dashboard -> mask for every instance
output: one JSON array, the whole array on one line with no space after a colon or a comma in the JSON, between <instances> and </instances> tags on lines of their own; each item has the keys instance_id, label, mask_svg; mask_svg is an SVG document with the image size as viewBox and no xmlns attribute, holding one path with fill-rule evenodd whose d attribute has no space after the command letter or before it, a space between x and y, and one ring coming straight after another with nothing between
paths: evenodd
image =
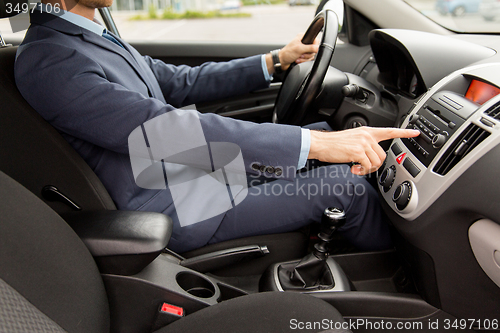
<instances>
[{"instance_id":1,"label":"dashboard","mask_svg":"<svg viewBox=\"0 0 500 333\"><path fill-rule=\"evenodd\" d=\"M365 73L365 78L383 92L377 93L383 100L383 94L391 96L399 105L400 127L419 130L422 134L415 138L394 140L390 147L384 167L379 171L378 187L382 197L389 207L401 217L408 221L417 219L472 165L499 143L500 99L500 63L494 48L456 38L409 30L389 29L377 29L369 34L371 49L376 66L372 67L372 73Z\"/></svg>"},{"instance_id":2,"label":"dashboard","mask_svg":"<svg viewBox=\"0 0 500 333\"><path fill-rule=\"evenodd\" d=\"M379 178L379 189L386 202L401 216L410 221L416 219L446 191L451 184L473 164L500 142L499 128L500 110L500 90L494 82L500 83L500 64L494 63L473 66L457 71L436 84L418 101L403 123L402 127L420 130L421 135L416 138L393 140L386 162L386 166Z\"/></svg>"},{"instance_id":3,"label":"dashboard","mask_svg":"<svg viewBox=\"0 0 500 333\"><path fill-rule=\"evenodd\" d=\"M394 140L390 147L384 167L380 171L378 184L381 195L387 204L400 216L409 221L417 219L472 165L499 143L500 97L500 63L491 60L497 52L492 48L450 37L408 30L382 29L370 32L370 45L377 65L372 76L381 89L401 100L412 101L411 106L403 116L399 127L419 130L421 134L416 138Z\"/></svg>"},{"instance_id":4,"label":"dashboard","mask_svg":"<svg viewBox=\"0 0 500 333\"><path fill-rule=\"evenodd\" d=\"M379 178L379 189L386 202L400 215L408 220L414 220L419 216L471 165L500 142L499 130L500 108L500 90L493 82L500 82L500 64L495 63L473 66L460 70L448 76L433 87L419 100L402 125L403 128L418 129L422 133L416 138L394 140L388 155L385 168Z\"/></svg>"},{"instance_id":5,"label":"dashboard","mask_svg":"<svg viewBox=\"0 0 500 333\"><path fill-rule=\"evenodd\" d=\"M492 318L500 315L500 206L497 202L500 194L500 57L496 50L500 50L500 39L496 36L444 36L414 31L393 29L373 30L369 36L371 49L370 62L377 65L360 65L359 77L369 82L364 88L371 91L377 89L373 96L385 101L366 107L371 113L387 112L387 108L379 107L390 103L397 105L396 126L403 128L418 129L421 133L417 138L393 140L387 147L387 158L377 175L377 186L382 203L392 225L405 241L403 252L407 263L416 272L414 278L419 291L428 302L458 317ZM348 100L347 107L352 108L354 102Z\"/></svg>"}]
</instances>

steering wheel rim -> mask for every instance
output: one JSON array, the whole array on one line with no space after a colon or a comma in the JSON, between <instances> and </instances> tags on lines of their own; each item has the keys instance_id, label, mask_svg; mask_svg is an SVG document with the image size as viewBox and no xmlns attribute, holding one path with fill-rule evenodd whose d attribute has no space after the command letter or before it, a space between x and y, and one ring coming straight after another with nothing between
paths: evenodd
<instances>
[{"instance_id":1,"label":"steering wheel rim","mask_svg":"<svg viewBox=\"0 0 500 333\"><path fill-rule=\"evenodd\" d=\"M336 13L327 9L317 14L308 28L302 40L303 44L312 44L319 33L323 28L323 34L317 55L312 65L308 62L297 65L294 62L287 71L285 77L284 81L279 91L274 108L272 119L273 123L283 123L299 125L304 118L309 108L314 100L320 92L322 84L332 60L335 48L338 32L338 19Z\"/></svg>"}]
</instances>

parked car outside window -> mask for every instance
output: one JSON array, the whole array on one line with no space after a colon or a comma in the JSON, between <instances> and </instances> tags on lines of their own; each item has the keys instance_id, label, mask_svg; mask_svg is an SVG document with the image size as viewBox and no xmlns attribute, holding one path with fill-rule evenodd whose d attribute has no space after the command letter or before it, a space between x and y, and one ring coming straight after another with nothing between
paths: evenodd
<instances>
[{"instance_id":1,"label":"parked car outside window","mask_svg":"<svg viewBox=\"0 0 500 333\"><path fill-rule=\"evenodd\" d=\"M476 13L482 0L438 0L436 3L436 8L440 14L444 15L449 14L453 16L462 16L468 13Z\"/></svg>"}]
</instances>

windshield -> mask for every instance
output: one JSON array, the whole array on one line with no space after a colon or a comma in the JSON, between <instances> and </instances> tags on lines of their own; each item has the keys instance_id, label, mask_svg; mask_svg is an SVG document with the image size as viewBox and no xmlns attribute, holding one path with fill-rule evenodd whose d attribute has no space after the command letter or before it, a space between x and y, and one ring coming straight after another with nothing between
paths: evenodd
<instances>
[{"instance_id":1,"label":"windshield","mask_svg":"<svg viewBox=\"0 0 500 333\"><path fill-rule=\"evenodd\" d=\"M403 0L407 3L419 11L424 15L446 28L459 32L487 32L500 33L500 0Z\"/></svg>"}]
</instances>

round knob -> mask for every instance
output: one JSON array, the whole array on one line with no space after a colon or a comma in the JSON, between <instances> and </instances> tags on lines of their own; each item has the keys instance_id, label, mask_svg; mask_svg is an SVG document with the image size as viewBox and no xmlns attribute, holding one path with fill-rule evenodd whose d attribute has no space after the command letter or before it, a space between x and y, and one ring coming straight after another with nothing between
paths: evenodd
<instances>
[{"instance_id":1,"label":"round knob","mask_svg":"<svg viewBox=\"0 0 500 333\"><path fill-rule=\"evenodd\" d=\"M421 115L415 114L411 116L409 120L409 123L412 124L416 124L416 123L421 117L419 116Z\"/></svg>"},{"instance_id":2,"label":"round knob","mask_svg":"<svg viewBox=\"0 0 500 333\"><path fill-rule=\"evenodd\" d=\"M402 210L407 206L409 201L411 197L411 184L408 182L404 182L398 186L395 191L392 200L396 203L398 210Z\"/></svg>"},{"instance_id":3,"label":"round knob","mask_svg":"<svg viewBox=\"0 0 500 333\"><path fill-rule=\"evenodd\" d=\"M341 90L343 95L346 97L354 97L358 94L359 90L359 88L357 85L353 84L349 84L344 86L343 86Z\"/></svg>"},{"instance_id":4,"label":"round knob","mask_svg":"<svg viewBox=\"0 0 500 333\"><path fill-rule=\"evenodd\" d=\"M345 213L342 209L334 207L329 207L327 208L326 208L323 214L322 221L327 223L331 225L335 225L344 224L345 222L346 217Z\"/></svg>"},{"instance_id":5,"label":"round knob","mask_svg":"<svg viewBox=\"0 0 500 333\"><path fill-rule=\"evenodd\" d=\"M346 217L345 213L342 209L334 207L329 207L325 209L323 214L320 226L321 233L318 235L320 239L328 241L336 230L344 225L346 221Z\"/></svg>"},{"instance_id":6,"label":"round knob","mask_svg":"<svg viewBox=\"0 0 500 333\"><path fill-rule=\"evenodd\" d=\"M387 192L392 186L394 182L396 173L396 169L394 165L390 167L385 169L382 173L379 179L379 183L382 187L383 185L384 192Z\"/></svg>"},{"instance_id":7,"label":"round knob","mask_svg":"<svg viewBox=\"0 0 500 333\"><path fill-rule=\"evenodd\" d=\"M437 149L442 147L446 141L446 136L442 134L437 134L433 137L432 142L432 146Z\"/></svg>"},{"instance_id":8,"label":"round knob","mask_svg":"<svg viewBox=\"0 0 500 333\"><path fill-rule=\"evenodd\" d=\"M346 129L360 127L369 125L366 119L360 116L353 116L355 117L351 117L346 121L346 125L344 128Z\"/></svg>"}]
</instances>

